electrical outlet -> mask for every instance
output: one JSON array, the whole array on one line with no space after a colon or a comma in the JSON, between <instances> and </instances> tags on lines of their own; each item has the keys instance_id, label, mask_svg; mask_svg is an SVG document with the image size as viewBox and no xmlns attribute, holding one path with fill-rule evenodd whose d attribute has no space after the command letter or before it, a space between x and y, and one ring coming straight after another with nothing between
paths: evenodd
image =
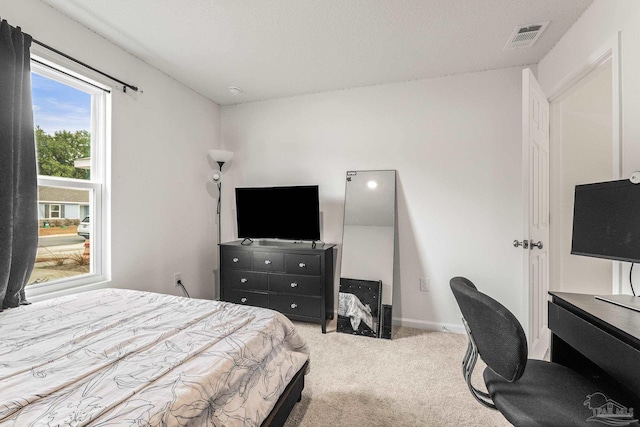
<instances>
[{"instance_id":1,"label":"electrical outlet","mask_svg":"<svg viewBox=\"0 0 640 427\"><path fill-rule=\"evenodd\" d=\"M420 278L420 291L425 292L429 292L430 290L430 281L428 277L422 277L424 278Z\"/></svg>"},{"instance_id":2,"label":"electrical outlet","mask_svg":"<svg viewBox=\"0 0 640 427\"><path fill-rule=\"evenodd\" d=\"M174 285L177 286L178 286L178 282L181 281L181 273L179 272L174 274Z\"/></svg>"}]
</instances>

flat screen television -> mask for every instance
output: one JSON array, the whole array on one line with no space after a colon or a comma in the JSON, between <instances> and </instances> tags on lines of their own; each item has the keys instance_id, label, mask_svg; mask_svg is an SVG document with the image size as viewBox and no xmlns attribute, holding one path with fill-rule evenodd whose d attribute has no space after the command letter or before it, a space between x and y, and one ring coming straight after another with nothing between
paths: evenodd
<instances>
[{"instance_id":1,"label":"flat screen television","mask_svg":"<svg viewBox=\"0 0 640 427\"><path fill-rule=\"evenodd\" d=\"M614 181L579 185L575 187L572 246L571 250L572 254L631 262L640 262L640 184L634 184L627 180Z\"/></svg>"},{"instance_id":2,"label":"flat screen television","mask_svg":"<svg viewBox=\"0 0 640 427\"><path fill-rule=\"evenodd\" d=\"M235 189L238 232L238 237L253 239L316 240L320 240L319 207L318 185L312 186L251 187Z\"/></svg>"}]
</instances>

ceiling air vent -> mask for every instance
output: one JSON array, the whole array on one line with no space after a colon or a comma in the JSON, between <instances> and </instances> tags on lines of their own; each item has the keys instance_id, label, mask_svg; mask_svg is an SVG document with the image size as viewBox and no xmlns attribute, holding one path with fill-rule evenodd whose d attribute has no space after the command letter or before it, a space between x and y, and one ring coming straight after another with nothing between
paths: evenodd
<instances>
[{"instance_id":1,"label":"ceiling air vent","mask_svg":"<svg viewBox=\"0 0 640 427\"><path fill-rule=\"evenodd\" d=\"M544 30L548 25L549 21L540 23L517 27L511 35L503 50L531 47L536 42Z\"/></svg>"}]
</instances>

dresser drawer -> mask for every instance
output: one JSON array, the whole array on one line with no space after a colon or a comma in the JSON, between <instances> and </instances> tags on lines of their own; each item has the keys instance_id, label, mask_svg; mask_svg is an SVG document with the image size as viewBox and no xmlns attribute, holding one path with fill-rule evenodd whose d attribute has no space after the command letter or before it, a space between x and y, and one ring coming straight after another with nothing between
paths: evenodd
<instances>
[{"instance_id":1,"label":"dresser drawer","mask_svg":"<svg viewBox=\"0 0 640 427\"><path fill-rule=\"evenodd\" d=\"M294 315L318 318L321 316L321 299L316 297L302 296L283 294L270 294L270 307L286 315Z\"/></svg>"},{"instance_id":2,"label":"dresser drawer","mask_svg":"<svg viewBox=\"0 0 640 427\"><path fill-rule=\"evenodd\" d=\"M269 275L269 290L272 292L293 294L298 295L321 296L322 287L321 286L321 278L313 276L274 274Z\"/></svg>"},{"instance_id":3,"label":"dresser drawer","mask_svg":"<svg viewBox=\"0 0 640 427\"><path fill-rule=\"evenodd\" d=\"M225 289L240 289L261 290L268 291L268 277L267 273L249 271L233 270L223 271L224 279L224 285Z\"/></svg>"},{"instance_id":4,"label":"dresser drawer","mask_svg":"<svg viewBox=\"0 0 640 427\"><path fill-rule=\"evenodd\" d=\"M251 252L241 251L223 250L221 253L221 268L244 269L251 269Z\"/></svg>"},{"instance_id":5,"label":"dresser drawer","mask_svg":"<svg viewBox=\"0 0 640 427\"><path fill-rule=\"evenodd\" d=\"M279 272L284 271L284 262L282 253L258 252L254 252L252 257L253 263L253 270L257 271L261 271L270 272L275 271Z\"/></svg>"},{"instance_id":6,"label":"dresser drawer","mask_svg":"<svg viewBox=\"0 0 640 427\"><path fill-rule=\"evenodd\" d=\"M269 295L265 293L237 290L225 290L225 299L226 301L238 304L248 305L266 308L269 308Z\"/></svg>"},{"instance_id":7,"label":"dresser drawer","mask_svg":"<svg viewBox=\"0 0 640 427\"><path fill-rule=\"evenodd\" d=\"M292 274L317 275L321 275L321 260L319 255L289 254L285 254L285 272Z\"/></svg>"}]
</instances>

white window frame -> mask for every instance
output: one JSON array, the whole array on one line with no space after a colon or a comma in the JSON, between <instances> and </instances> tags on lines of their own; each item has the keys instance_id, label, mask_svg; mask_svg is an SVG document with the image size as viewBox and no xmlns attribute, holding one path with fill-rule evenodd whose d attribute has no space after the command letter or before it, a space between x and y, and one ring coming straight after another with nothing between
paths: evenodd
<instances>
[{"instance_id":1,"label":"white window frame","mask_svg":"<svg viewBox=\"0 0 640 427\"><path fill-rule=\"evenodd\" d=\"M90 94L92 98L91 121L90 180L38 175L38 185L90 191L91 253L90 273L57 280L29 285L25 289L27 298L34 301L54 296L75 292L76 288L91 286L92 288L105 287L110 278L110 227L108 189L110 178L110 165L111 87L90 78L76 71L72 67L60 60L45 58L46 55L34 54L32 49L31 71L48 78Z\"/></svg>"},{"instance_id":2,"label":"white window frame","mask_svg":"<svg viewBox=\"0 0 640 427\"><path fill-rule=\"evenodd\" d=\"M61 219L61 214L62 210L61 208L61 204L49 204L49 218L47 219ZM56 206L59 208L57 210L58 216L56 217L53 216L53 207Z\"/></svg>"}]
</instances>

